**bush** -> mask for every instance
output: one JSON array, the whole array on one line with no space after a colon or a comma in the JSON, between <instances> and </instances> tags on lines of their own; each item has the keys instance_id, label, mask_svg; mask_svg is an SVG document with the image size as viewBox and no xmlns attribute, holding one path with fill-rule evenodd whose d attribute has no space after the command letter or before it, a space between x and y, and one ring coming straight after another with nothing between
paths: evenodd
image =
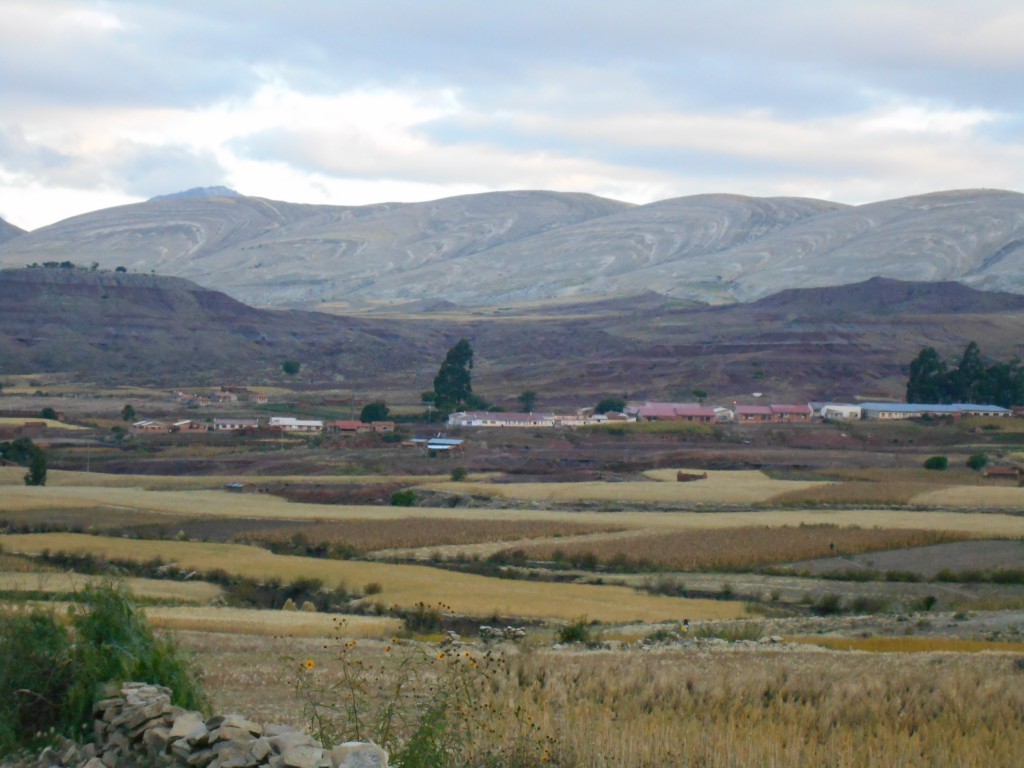
<instances>
[{"instance_id":1,"label":"bush","mask_svg":"<svg viewBox=\"0 0 1024 768\"><path fill-rule=\"evenodd\" d=\"M988 463L988 459L986 453L975 453L966 460L966 466L971 469L977 471L981 470Z\"/></svg>"},{"instance_id":2,"label":"bush","mask_svg":"<svg viewBox=\"0 0 1024 768\"><path fill-rule=\"evenodd\" d=\"M925 460L923 467L929 470L940 470L938 471L946 470L948 466L948 458L945 456L932 456Z\"/></svg>"},{"instance_id":3,"label":"bush","mask_svg":"<svg viewBox=\"0 0 1024 768\"><path fill-rule=\"evenodd\" d=\"M92 710L105 684L135 680L171 687L175 704L190 709L206 709L207 704L196 669L183 657L171 640L155 635L142 615L119 586L88 587L78 596L78 604L71 612L70 628L65 629L52 612L40 610L31 613L6 617L0 625L0 755L37 743L43 734L83 738L92 724Z\"/></svg>"},{"instance_id":4,"label":"bush","mask_svg":"<svg viewBox=\"0 0 1024 768\"><path fill-rule=\"evenodd\" d=\"M465 480L468 474L466 468L460 466L452 469L450 475L450 479L455 482L459 482Z\"/></svg>"},{"instance_id":5,"label":"bush","mask_svg":"<svg viewBox=\"0 0 1024 768\"><path fill-rule=\"evenodd\" d=\"M590 622L586 616L581 616L559 629L557 635L558 642L563 644L578 643L589 645L593 643L594 639L592 633Z\"/></svg>"},{"instance_id":6,"label":"bush","mask_svg":"<svg viewBox=\"0 0 1024 768\"><path fill-rule=\"evenodd\" d=\"M414 491L409 489L394 492L390 499L390 504L393 506L409 507L414 506L417 499L417 497Z\"/></svg>"}]
</instances>

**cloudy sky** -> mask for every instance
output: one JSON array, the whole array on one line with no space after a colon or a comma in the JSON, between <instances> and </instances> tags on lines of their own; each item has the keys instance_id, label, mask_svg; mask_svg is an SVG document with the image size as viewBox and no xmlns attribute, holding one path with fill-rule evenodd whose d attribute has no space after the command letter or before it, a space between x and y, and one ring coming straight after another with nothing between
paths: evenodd
<instances>
[{"instance_id":1,"label":"cloudy sky","mask_svg":"<svg viewBox=\"0 0 1024 768\"><path fill-rule=\"evenodd\" d=\"M704 0L586 0L521 0L503 4L475 0L80 0L0 0L0 217L29 230L86 211L198 186L227 185L245 194L299 202L347 204L423 200L480 191L531 188L587 192L639 203L701 192L808 196L860 203L943 189L978 187L1024 190L1024 7L1022 0Z\"/></svg>"}]
</instances>

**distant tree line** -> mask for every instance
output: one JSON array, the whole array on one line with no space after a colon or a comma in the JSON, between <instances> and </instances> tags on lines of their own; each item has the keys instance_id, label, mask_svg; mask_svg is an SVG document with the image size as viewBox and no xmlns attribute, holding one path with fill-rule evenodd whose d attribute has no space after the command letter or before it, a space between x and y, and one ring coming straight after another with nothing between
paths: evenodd
<instances>
[{"instance_id":1,"label":"distant tree line","mask_svg":"<svg viewBox=\"0 0 1024 768\"><path fill-rule=\"evenodd\" d=\"M989 362L985 360L978 345L973 341L968 344L957 366L950 369L933 347L925 347L911 363L906 390L906 402L911 403L980 403L997 405L1008 408L1015 405L1024 405L1024 371L1018 358L1005 362Z\"/></svg>"}]
</instances>

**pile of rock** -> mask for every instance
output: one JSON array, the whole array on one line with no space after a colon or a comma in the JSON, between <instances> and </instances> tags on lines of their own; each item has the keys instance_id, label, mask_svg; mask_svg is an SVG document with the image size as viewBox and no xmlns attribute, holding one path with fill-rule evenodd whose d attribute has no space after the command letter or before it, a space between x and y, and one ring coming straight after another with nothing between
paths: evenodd
<instances>
[{"instance_id":1,"label":"pile of rock","mask_svg":"<svg viewBox=\"0 0 1024 768\"><path fill-rule=\"evenodd\" d=\"M486 625L481 625L479 629L479 635L481 640L485 642L507 641L516 642L522 640L526 637L526 632L524 628L511 626L501 627L493 627Z\"/></svg>"},{"instance_id":2,"label":"pile of rock","mask_svg":"<svg viewBox=\"0 0 1024 768\"><path fill-rule=\"evenodd\" d=\"M326 749L310 736L286 725L261 725L236 714L221 715L204 719L200 713L172 706L170 689L139 683L125 683L113 695L98 702L95 709L94 744L80 746L67 741L57 749L45 749L36 762L37 768L132 768L141 764L169 768L323 768L388 768L388 754L373 743L350 742Z\"/></svg>"}]
</instances>

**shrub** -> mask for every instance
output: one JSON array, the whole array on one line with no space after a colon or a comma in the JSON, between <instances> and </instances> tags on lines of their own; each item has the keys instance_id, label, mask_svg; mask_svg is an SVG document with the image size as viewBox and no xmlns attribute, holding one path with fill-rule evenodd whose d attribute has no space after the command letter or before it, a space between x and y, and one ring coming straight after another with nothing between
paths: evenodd
<instances>
[{"instance_id":1,"label":"shrub","mask_svg":"<svg viewBox=\"0 0 1024 768\"><path fill-rule=\"evenodd\" d=\"M590 623L586 616L580 616L558 630L557 637L558 642L563 644L576 643L580 643L588 645L594 641Z\"/></svg>"},{"instance_id":2,"label":"shrub","mask_svg":"<svg viewBox=\"0 0 1024 768\"><path fill-rule=\"evenodd\" d=\"M988 463L988 459L986 453L974 453L966 461L966 466L971 469L977 471L981 470Z\"/></svg>"},{"instance_id":3,"label":"shrub","mask_svg":"<svg viewBox=\"0 0 1024 768\"><path fill-rule=\"evenodd\" d=\"M92 709L105 684L136 680L171 687L175 704L191 709L207 709L197 671L170 640L156 635L120 586L108 585L85 588L71 614L70 628L65 629L52 612L40 610L31 613L5 617L0 626L0 755L37 742L43 734L61 734L81 738L92 723Z\"/></svg>"},{"instance_id":4,"label":"shrub","mask_svg":"<svg viewBox=\"0 0 1024 768\"><path fill-rule=\"evenodd\" d=\"M948 458L945 456L932 456L925 460L923 467L929 470L940 470L938 471L946 470L948 466Z\"/></svg>"},{"instance_id":5,"label":"shrub","mask_svg":"<svg viewBox=\"0 0 1024 768\"><path fill-rule=\"evenodd\" d=\"M452 469L450 475L450 479L455 482L459 482L465 480L468 474L468 472L465 467L460 466Z\"/></svg>"},{"instance_id":6,"label":"shrub","mask_svg":"<svg viewBox=\"0 0 1024 768\"><path fill-rule=\"evenodd\" d=\"M412 507L418 499L414 491L410 489L406 489L404 490L396 491L391 495L390 502L392 506Z\"/></svg>"}]
</instances>

